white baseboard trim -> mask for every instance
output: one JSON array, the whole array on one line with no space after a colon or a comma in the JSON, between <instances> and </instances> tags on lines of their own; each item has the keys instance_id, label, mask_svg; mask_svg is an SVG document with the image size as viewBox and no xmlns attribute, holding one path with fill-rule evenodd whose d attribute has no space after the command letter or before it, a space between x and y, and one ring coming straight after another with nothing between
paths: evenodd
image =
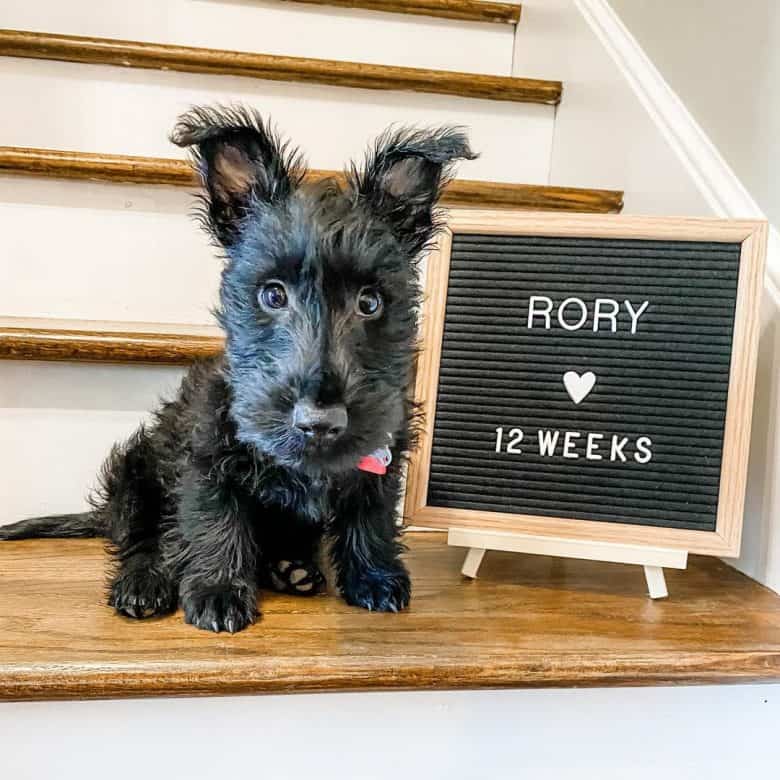
<instances>
[{"instance_id":1,"label":"white baseboard trim","mask_svg":"<svg viewBox=\"0 0 780 780\"><path fill-rule=\"evenodd\" d=\"M606 0L574 0L575 5L614 62L714 213L721 217L766 219L765 215L711 141L624 25ZM766 287L776 304L780 307L780 235L775 227L770 226L768 245Z\"/></svg>"}]
</instances>

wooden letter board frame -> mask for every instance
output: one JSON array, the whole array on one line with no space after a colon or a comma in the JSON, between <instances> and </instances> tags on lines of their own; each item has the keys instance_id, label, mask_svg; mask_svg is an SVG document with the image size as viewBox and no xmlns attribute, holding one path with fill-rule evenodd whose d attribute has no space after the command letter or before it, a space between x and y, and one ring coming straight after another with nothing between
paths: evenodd
<instances>
[{"instance_id":1,"label":"wooden letter board frame","mask_svg":"<svg viewBox=\"0 0 780 780\"><path fill-rule=\"evenodd\" d=\"M763 221L558 214L452 209L447 227L427 262L421 350L414 396L424 410L425 418L420 444L410 459L404 513L406 523L450 530L450 543L473 548L463 572L474 577L485 547L639 563L643 562L641 550L658 552L645 557L650 591L654 595L647 566L671 565L683 569L687 552L723 556L737 556L740 545L752 408L767 227ZM722 242L741 244L739 270L715 532L633 524L429 506L427 499L449 271L452 234L601 238ZM507 545L493 543L503 535L507 537ZM478 543L480 532L493 542ZM670 562L679 553L678 563Z\"/></svg>"}]
</instances>

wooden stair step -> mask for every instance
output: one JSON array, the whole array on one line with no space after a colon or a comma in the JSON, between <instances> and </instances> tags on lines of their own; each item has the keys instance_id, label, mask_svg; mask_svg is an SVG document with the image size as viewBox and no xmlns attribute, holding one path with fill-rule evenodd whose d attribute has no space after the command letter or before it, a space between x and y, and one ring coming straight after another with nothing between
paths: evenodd
<instances>
[{"instance_id":1,"label":"wooden stair step","mask_svg":"<svg viewBox=\"0 0 780 780\"><path fill-rule=\"evenodd\" d=\"M0 543L0 700L36 700L368 690L517 688L780 682L780 597L716 559L692 556L686 571L668 570L669 600L650 603L640 567L496 552L489 553L476 581L463 582L460 571L464 551L446 546L444 534L410 533L405 535L414 593L410 609L395 615L374 614L348 605L333 593L308 599L269 592L261 594L262 620L236 635L216 635L185 625L181 613L147 622L118 617L105 603L105 552L102 540L42 540Z\"/></svg>"},{"instance_id":2,"label":"wooden stair step","mask_svg":"<svg viewBox=\"0 0 780 780\"><path fill-rule=\"evenodd\" d=\"M382 90L397 90L452 95L461 97L555 105L560 101L562 90L561 81L542 80L320 59L293 57L113 39L2 29L0 33L0 55L8 56L159 70L238 76L276 81L314 83L336 86Z\"/></svg>"},{"instance_id":3,"label":"wooden stair step","mask_svg":"<svg viewBox=\"0 0 780 780\"><path fill-rule=\"evenodd\" d=\"M158 185L195 186L197 178L190 164L186 160L117 155L18 147L0 147L0 173L19 175ZM443 202L449 205L542 210L558 210L597 213L620 212L624 197L621 191L479 181L459 179L450 183L444 193ZM314 180L331 177L344 180L341 172L312 170L308 176Z\"/></svg>"},{"instance_id":4,"label":"wooden stair step","mask_svg":"<svg viewBox=\"0 0 780 780\"><path fill-rule=\"evenodd\" d=\"M400 14L436 17L457 20L498 23L503 23L513 25L519 22L521 15L521 5L512 3L492 2L480 0L288 0L294 2L316 5L379 11Z\"/></svg>"}]
</instances>

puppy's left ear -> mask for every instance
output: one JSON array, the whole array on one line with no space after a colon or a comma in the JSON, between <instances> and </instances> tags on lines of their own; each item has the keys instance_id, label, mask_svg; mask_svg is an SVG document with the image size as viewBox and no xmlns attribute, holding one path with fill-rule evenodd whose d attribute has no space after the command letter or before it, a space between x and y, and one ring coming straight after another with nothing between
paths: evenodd
<instances>
[{"instance_id":1,"label":"puppy's left ear","mask_svg":"<svg viewBox=\"0 0 780 780\"><path fill-rule=\"evenodd\" d=\"M305 171L300 155L283 143L254 110L241 107L218 107L196 107L180 117L171 135L172 142L183 147L192 147L194 160L203 181L204 221L208 230L225 247L232 245L240 236L246 217L254 203L278 203L287 198L300 182Z\"/></svg>"},{"instance_id":2,"label":"puppy's left ear","mask_svg":"<svg viewBox=\"0 0 780 780\"><path fill-rule=\"evenodd\" d=\"M390 224L400 241L414 253L420 252L433 237L438 226L435 207L445 185L449 180L453 162L463 159L471 160L477 157L470 149L467 136L460 128L445 127L437 130L417 130L403 129L386 133L378 139L373 149L368 155L362 172L353 167L349 178L354 191L373 213Z\"/></svg>"}]
</instances>

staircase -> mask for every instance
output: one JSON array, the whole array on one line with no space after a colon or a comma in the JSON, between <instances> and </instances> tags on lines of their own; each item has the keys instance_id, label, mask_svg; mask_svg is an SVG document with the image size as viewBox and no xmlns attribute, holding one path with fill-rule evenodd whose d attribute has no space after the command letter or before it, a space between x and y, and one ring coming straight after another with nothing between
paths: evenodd
<instances>
[{"instance_id":1,"label":"staircase","mask_svg":"<svg viewBox=\"0 0 780 780\"><path fill-rule=\"evenodd\" d=\"M565 83L513 73L514 52L523 42L523 22L519 5L471 0L242 0L139 0L135 2L28 0L0 8L0 92L4 97L4 119L0 133L0 216L4 246L0 264L0 425L4 443L0 467L10 486L0 523L28 514L78 510L112 441L128 434L155 404L158 396L175 389L183 364L219 351L222 339L210 316L220 269L211 247L189 218L195 181L190 166L166 139L177 115L194 103L246 102L272 117L283 132L306 151L315 179L339 170L389 124L466 125L480 158L463 166L445 194L447 205L599 212L620 211L622 192L547 185L557 103L566 100Z\"/></svg>"}]
</instances>

